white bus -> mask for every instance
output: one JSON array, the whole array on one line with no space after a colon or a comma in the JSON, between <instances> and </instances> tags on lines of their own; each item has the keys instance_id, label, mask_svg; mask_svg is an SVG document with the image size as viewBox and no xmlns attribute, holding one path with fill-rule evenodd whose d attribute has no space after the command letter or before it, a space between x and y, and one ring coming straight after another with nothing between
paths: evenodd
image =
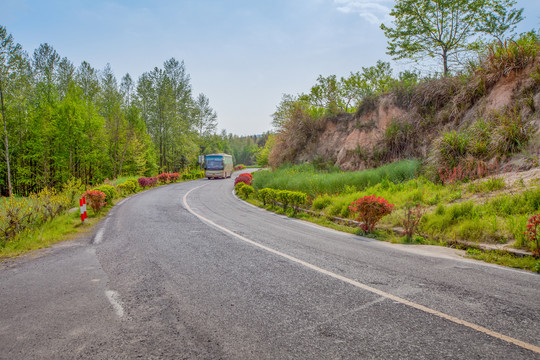
<instances>
[{"instance_id":1,"label":"white bus","mask_svg":"<svg viewBox=\"0 0 540 360\"><path fill-rule=\"evenodd\" d=\"M208 179L219 178L226 178L231 177L234 170L233 166L233 162L232 155L220 153L218 154L209 154L205 156L205 175Z\"/></svg>"}]
</instances>

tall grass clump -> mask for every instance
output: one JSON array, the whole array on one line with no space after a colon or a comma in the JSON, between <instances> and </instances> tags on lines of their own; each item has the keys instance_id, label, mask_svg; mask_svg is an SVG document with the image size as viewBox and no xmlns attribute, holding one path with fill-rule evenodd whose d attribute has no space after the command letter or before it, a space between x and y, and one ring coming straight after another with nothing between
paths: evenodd
<instances>
[{"instance_id":1,"label":"tall grass clump","mask_svg":"<svg viewBox=\"0 0 540 360\"><path fill-rule=\"evenodd\" d=\"M312 165L308 164L297 165L293 166L289 165L281 167L274 171L261 171L254 173L254 185L257 189L270 188L285 190L298 191L314 195L323 194L350 193L355 191L359 191L367 187L375 185L385 180L395 183L406 181L415 178L419 172L421 164L419 160L404 160L397 162L385 165L378 168L354 172L343 172L334 170L328 171L317 171Z\"/></svg>"},{"instance_id":2,"label":"tall grass clump","mask_svg":"<svg viewBox=\"0 0 540 360\"><path fill-rule=\"evenodd\" d=\"M532 31L523 34L516 40L507 40L503 42L495 42L489 47L481 62L478 70L487 77L488 81L492 83L504 76L508 75L510 72L519 70L525 68L528 64L532 63L540 51L540 40L539 35Z\"/></svg>"}]
</instances>

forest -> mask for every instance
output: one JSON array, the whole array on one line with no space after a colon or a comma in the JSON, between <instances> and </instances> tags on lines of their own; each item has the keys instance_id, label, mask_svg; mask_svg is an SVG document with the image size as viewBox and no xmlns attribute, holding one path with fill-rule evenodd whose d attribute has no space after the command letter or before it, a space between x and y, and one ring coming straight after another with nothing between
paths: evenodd
<instances>
[{"instance_id":1,"label":"forest","mask_svg":"<svg viewBox=\"0 0 540 360\"><path fill-rule=\"evenodd\" d=\"M89 185L100 184L106 179L113 179L122 176L152 176L164 172L182 172L197 167L198 155L216 152L233 153L236 163L253 164L258 150L264 145L268 135L238 136L225 132L217 133L217 113L210 105L210 100L203 93L193 94L190 76L183 62L172 58L144 73L136 81L127 73L119 80L108 63L101 71L85 61L77 66L61 55L49 44L43 43L29 55L5 28L0 25L0 105L3 122L0 170L0 193L5 196L13 194L25 196L45 188L58 188L74 177Z\"/></svg>"}]
</instances>

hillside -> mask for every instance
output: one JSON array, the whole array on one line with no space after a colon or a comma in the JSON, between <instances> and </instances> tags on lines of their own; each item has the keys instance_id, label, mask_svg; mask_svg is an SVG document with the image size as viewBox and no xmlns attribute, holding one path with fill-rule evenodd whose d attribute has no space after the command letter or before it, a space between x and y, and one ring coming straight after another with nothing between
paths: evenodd
<instances>
[{"instance_id":1,"label":"hillside","mask_svg":"<svg viewBox=\"0 0 540 360\"><path fill-rule=\"evenodd\" d=\"M536 50L534 55L520 61L494 63L494 59L486 59L469 75L424 80L412 87L396 86L385 94L364 99L356 113L343 113L313 121L308 127L305 123L295 131L282 131L278 133L277 144L273 149L270 159L273 166L286 162L301 163L306 161L337 166L343 170L359 170L380 165L400 159L413 157L423 159L427 174L444 177L457 170L479 178L489 172L519 171L538 167L540 159L540 56Z\"/></svg>"}]
</instances>

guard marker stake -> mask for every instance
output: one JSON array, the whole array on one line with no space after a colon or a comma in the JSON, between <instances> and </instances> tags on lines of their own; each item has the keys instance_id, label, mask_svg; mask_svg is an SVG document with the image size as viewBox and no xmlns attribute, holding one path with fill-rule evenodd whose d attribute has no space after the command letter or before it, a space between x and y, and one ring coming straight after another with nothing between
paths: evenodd
<instances>
[{"instance_id":1,"label":"guard marker stake","mask_svg":"<svg viewBox=\"0 0 540 360\"><path fill-rule=\"evenodd\" d=\"M84 224L84 222L87 218L86 202L85 197L82 197L80 200L80 206L81 220Z\"/></svg>"}]
</instances>

